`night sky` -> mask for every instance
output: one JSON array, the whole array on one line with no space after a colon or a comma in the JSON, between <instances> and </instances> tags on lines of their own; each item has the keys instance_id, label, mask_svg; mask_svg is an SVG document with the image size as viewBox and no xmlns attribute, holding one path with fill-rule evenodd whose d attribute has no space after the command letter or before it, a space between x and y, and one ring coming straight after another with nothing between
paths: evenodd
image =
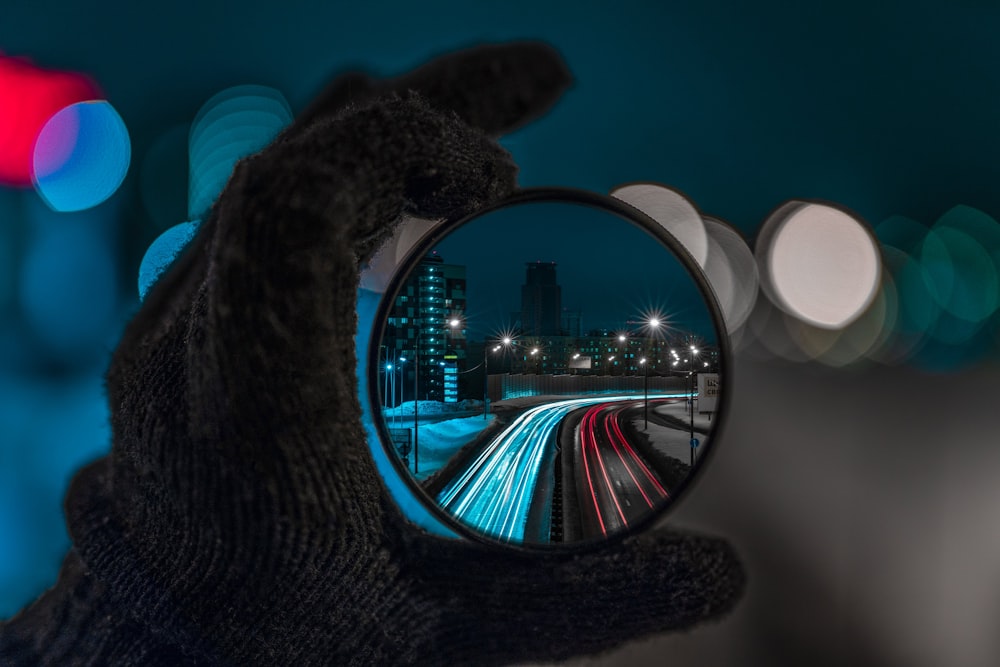
<instances>
[{"instance_id":1,"label":"night sky","mask_svg":"<svg viewBox=\"0 0 1000 667\"><path fill-rule=\"evenodd\" d=\"M509 329L511 312L521 311L521 285L525 283L526 262L555 262L563 309L581 310L581 333L600 328L625 331L640 331L642 321L656 314L675 330L696 332L704 338L712 333L711 316L702 296L688 270L673 253L645 231L608 212L567 203L531 203L500 210L470 221L434 246L445 262L467 266L468 304L467 319L471 337L478 339Z\"/></svg>"}]
</instances>

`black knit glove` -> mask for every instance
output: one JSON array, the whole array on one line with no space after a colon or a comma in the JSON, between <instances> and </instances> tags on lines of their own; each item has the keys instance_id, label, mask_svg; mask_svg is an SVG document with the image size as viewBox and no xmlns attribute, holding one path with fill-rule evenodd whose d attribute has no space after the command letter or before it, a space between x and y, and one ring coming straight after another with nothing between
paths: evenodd
<instances>
[{"instance_id":1,"label":"black knit glove","mask_svg":"<svg viewBox=\"0 0 1000 667\"><path fill-rule=\"evenodd\" d=\"M491 138L545 111L570 82L559 57L545 46L523 44L475 49L436 61L403 78L380 83L352 75L333 85L293 126L260 154L242 161L189 249L151 292L114 354L108 380L114 431L113 453L77 474L66 501L73 545L56 587L0 630L0 662L18 664L236 665L491 664L562 658L601 651L650 633L689 627L730 610L744 588L743 572L730 546L719 540L658 530L588 556L519 556L425 534L404 519L381 484L365 440L357 397L354 342L359 264L389 235L405 211L431 218L471 212L513 190L516 168Z\"/></svg>"}]
</instances>

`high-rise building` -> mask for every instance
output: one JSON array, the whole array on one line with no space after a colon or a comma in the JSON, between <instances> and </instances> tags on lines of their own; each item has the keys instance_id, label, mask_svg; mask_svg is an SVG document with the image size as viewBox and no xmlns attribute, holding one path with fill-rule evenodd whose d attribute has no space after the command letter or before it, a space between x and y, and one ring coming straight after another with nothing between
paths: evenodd
<instances>
[{"instance_id":1,"label":"high-rise building","mask_svg":"<svg viewBox=\"0 0 1000 667\"><path fill-rule=\"evenodd\" d=\"M561 331L561 289L556 280L556 262L527 262L526 280L521 290L521 329L523 334L538 336L560 335Z\"/></svg>"},{"instance_id":2,"label":"high-rise building","mask_svg":"<svg viewBox=\"0 0 1000 667\"><path fill-rule=\"evenodd\" d=\"M389 314L381 351L383 359L394 364L401 374L398 394L391 403L395 404L402 400L413 400L415 391L419 400L456 401L458 396L457 378L465 366L467 356L464 313L466 308L466 267L462 265L446 264L441 256L432 253L422 260L403 285ZM453 319L460 323L456 326L449 325ZM420 367L413 371L418 358Z\"/></svg>"}]
</instances>

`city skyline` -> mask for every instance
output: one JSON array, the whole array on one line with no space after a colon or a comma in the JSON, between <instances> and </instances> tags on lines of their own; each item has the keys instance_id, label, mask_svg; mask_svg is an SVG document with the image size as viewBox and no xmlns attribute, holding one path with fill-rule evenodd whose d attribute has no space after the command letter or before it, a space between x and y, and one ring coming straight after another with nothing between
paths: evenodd
<instances>
[{"instance_id":1,"label":"city skyline","mask_svg":"<svg viewBox=\"0 0 1000 667\"><path fill-rule=\"evenodd\" d=\"M652 372L671 373L671 365L682 361L669 352L695 346L706 351L697 364L715 364L719 337L695 277L672 252L644 230L612 214L578 205L539 203L497 211L464 224L440 241L402 278L385 328L380 353L383 364L405 364L396 370L404 375L402 396L419 390L420 398L455 402L468 394L468 385L480 385L490 346L507 337L512 339L489 364L494 372L550 374L623 375ZM546 259L525 260L527 241ZM693 360L685 363L693 371Z\"/></svg>"},{"instance_id":2,"label":"city skyline","mask_svg":"<svg viewBox=\"0 0 1000 667\"><path fill-rule=\"evenodd\" d=\"M666 247L643 230L612 214L572 204L536 203L496 211L464 225L440 241L433 250L447 262L467 266L467 310L463 313L469 338L481 340L514 330L517 324L512 314L524 312L525 266L552 264L558 269L560 328L563 311L573 313L582 334L596 329L634 329L628 322L655 315L680 329L693 331L705 338L717 338L708 306L689 271Z\"/></svg>"}]
</instances>

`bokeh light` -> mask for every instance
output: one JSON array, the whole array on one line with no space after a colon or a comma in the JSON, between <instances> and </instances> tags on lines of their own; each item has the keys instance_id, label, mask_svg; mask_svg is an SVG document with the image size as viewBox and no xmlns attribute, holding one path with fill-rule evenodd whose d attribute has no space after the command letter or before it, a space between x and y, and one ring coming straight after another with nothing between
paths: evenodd
<instances>
[{"instance_id":1,"label":"bokeh light","mask_svg":"<svg viewBox=\"0 0 1000 667\"><path fill-rule=\"evenodd\" d=\"M930 295L928 278L921 264L908 254L895 247L882 245L884 267L882 296L887 308L886 330L867 357L886 365L898 365L913 356L925 344L929 327L936 319L940 310Z\"/></svg>"},{"instance_id":2,"label":"bokeh light","mask_svg":"<svg viewBox=\"0 0 1000 667\"><path fill-rule=\"evenodd\" d=\"M769 217L762 229L756 253L763 288L774 303L786 312L816 327L835 329L843 328L859 317L872 302L880 283L881 263L876 241L859 220L839 208L813 202L789 202Z\"/></svg>"},{"instance_id":3,"label":"bokeh light","mask_svg":"<svg viewBox=\"0 0 1000 667\"><path fill-rule=\"evenodd\" d=\"M658 223L678 240L700 266L704 267L708 253L708 241L703 218L690 201L678 192L662 185L651 183L638 183L618 187L611 192L611 196L627 203L644 213Z\"/></svg>"},{"instance_id":4,"label":"bokeh light","mask_svg":"<svg viewBox=\"0 0 1000 667\"><path fill-rule=\"evenodd\" d=\"M168 229L155 239L146 252L140 264L138 280L138 291L140 300L144 299L149 290L173 262L194 236L198 229L200 221L191 221L178 224Z\"/></svg>"},{"instance_id":5,"label":"bokeh light","mask_svg":"<svg viewBox=\"0 0 1000 667\"><path fill-rule=\"evenodd\" d=\"M759 281L756 263L752 252L738 231L722 221L709 217L704 217L704 226L707 233L708 251L704 266L706 274L719 302L728 332L733 333L740 329L752 311L757 299Z\"/></svg>"},{"instance_id":6,"label":"bokeh light","mask_svg":"<svg viewBox=\"0 0 1000 667\"><path fill-rule=\"evenodd\" d=\"M100 99L102 95L98 87L90 78L78 73L44 69L35 65L29 59L0 55L0 185L27 187L33 183L33 153L36 140L48 120L63 108L82 101Z\"/></svg>"},{"instance_id":7,"label":"bokeh light","mask_svg":"<svg viewBox=\"0 0 1000 667\"><path fill-rule=\"evenodd\" d=\"M958 318L971 322L981 322L992 315L997 308L1000 289L997 260L1000 256L1000 224L984 213L968 206L956 206L942 216L933 227L934 234L927 234L921 249L921 261L929 271L934 297L943 309ZM990 247L997 253L997 257L991 256Z\"/></svg>"},{"instance_id":8,"label":"bokeh light","mask_svg":"<svg viewBox=\"0 0 1000 667\"><path fill-rule=\"evenodd\" d=\"M758 299L746 325L750 335L742 351L747 357L761 361L769 361L775 357L794 362L812 361L813 357L803 351L790 334L790 330L802 323L774 305L770 299Z\"/></svg>"},{"instance_id":9,"label":"bokeh light","mask_svg":"<svg viewBox=\"0 0 1000 667\"><path fill-rule=\"evenodd\" d=\"M997 348L991 333L991 319L996 318L1000 299L1000 224L983 212L969 206L954 206L929 227L901 216L893 216L878 225L875 231L882 244L887 268L895 282L899 305L898 316L889 340L872 356L880 361L897 364L911 363L929 371L948 372L979 360Z\"/></svg>"},{"instance_id":10,"label":"bokeh light","mask_svg":"<svg viewBox=\"0 0 1000 667\"><path fill-rule=\"evenodd\" d=\"M880 288L868 308L852 323L843 331L837 342L821 359L826 365L843 366L865 359L871 359L887 342L890 338L899 314L898 296L892 277L883 271Z\"/></svg>"},{"instance_id":11,"label":"bokeh light","mask_svg":"<svg viewBox=\"0 0 1000 667\"><path fill-rule=\"evenodd\" d=\"M34 182L39 195L53 210L63 212L79 211L98 205L116 192L125 177L131 160L131 145L128 132L122 119L112 105L105 101L89 101L69 105L52 116L43 127L35 144L33 156Z\"/></svg>"},{"instance_id":12,"label":"bokeh light","mask_svg":"<svg viewBox=\"0 0 1000 667\"><path fill-rule=\"evenodd\" d=\"M758 308L751 318L751 329L755 337L756 351L792 360L811 360L838 367L869 360L887 365L911 365L930 372L953 372L1000 352L1000 223L986 213L968 206L954 206L929 227L899 214L888 217L873 229L882 270L874 297L851 322L835 328L804 316L808 311L772 284L762 281L770 301L785 312L780 318L765 308ZM778 209L765 226L758 240L758 263L768 268L782 223L802 212L802 202L791 202ZM833 271L822 264L839 251L836 243L822 243L809 260L823 271ZM788 280L798 271L808 276L806 267L789 261ZM861 245L867 233L863 229L851 243Z\"/></svg>"},{"instance_id":13,"label":"bokeh light","mask_svg":"<svg viewBox=\"0 0 1000 667\"><path fill-rule=\"evenodd\" d=\"M875 297L866 309L846 327L835 329L818 327L797 318L787 317L785 323L793 339L801 350L811 359L828 366L843 367L863 361L883 342L890 331L896 312L895 294L891 279L883 275L883 282Z\"/></svg>"},{"instance_id":14,"label":"bokeh light","mask_svg":"<svg viewBox=\"0 0 1000 667\"><path fill-rule=\"evenodd\" d=\"M201 108L192 124L189 139L189 162L188 219L203 218L223 189L239 159L257 152L270 143L292 120L291 110L283 95L275 89L257 85L243 85L224 90L210 98Z\"/></svg>"}]
</instances>

